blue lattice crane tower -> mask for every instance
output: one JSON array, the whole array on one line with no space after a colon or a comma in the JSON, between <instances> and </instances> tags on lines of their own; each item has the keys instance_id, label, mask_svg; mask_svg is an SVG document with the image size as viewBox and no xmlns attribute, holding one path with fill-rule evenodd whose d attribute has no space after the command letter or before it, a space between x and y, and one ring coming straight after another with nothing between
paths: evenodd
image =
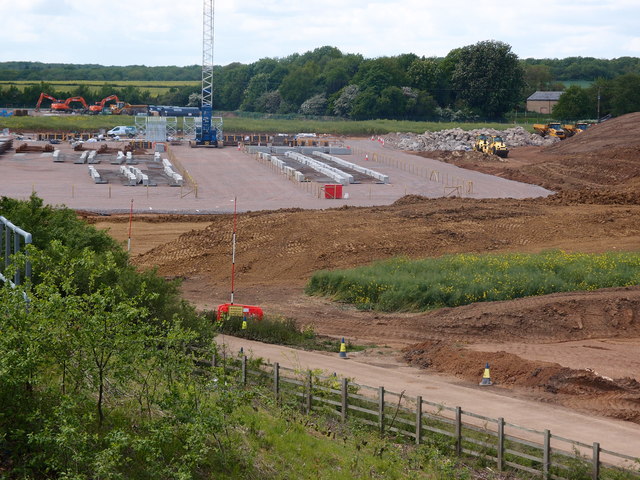
<instances>
[{"instance_id":1,"label":"blue lattice crane tower","mask_svg":"<svg viewBox=\"0 0 640 480\"><path fill-rule=\"evenodd\" d=\"M202 72L202 80L201 127L196 128L196 136L195 141L191 142L191 146L200 146L213 147L222 146L222 118L212 116L213 106L213 71L214 67L213 60L214 38L214 0L203 0L203 49Z\"/></svg>"}]
</instances>

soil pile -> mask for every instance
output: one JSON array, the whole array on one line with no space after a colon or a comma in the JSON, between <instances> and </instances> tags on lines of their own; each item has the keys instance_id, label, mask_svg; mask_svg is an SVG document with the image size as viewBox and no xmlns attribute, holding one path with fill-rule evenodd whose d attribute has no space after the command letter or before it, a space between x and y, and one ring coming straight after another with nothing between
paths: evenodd
<instances>
[{"instance_id":1,"label":"soil pile","mask_svg":"<svg viewBox=\"0 0 640 480\"><path fill-rule=\"evenodd\" d=\"M592 371L570 369L554 363L524 360L516 355L502 351L494 352L476 352L443 341L428 341L406 348L402 357L410 364L423 368L453 374L470 382L478 382L482 377L485 364L489 363L492 382L497 385L529 391L531 395L543 401L548 401L590 412L597 413L602 407L603 399L607 399L607 416L640 423L640 383L632 378L611 379ZM581 398L578 403L575 398Z\"/></svg>"},{"instance_id":2,"label":"soil pile","mask_svg":"<svg viewBox=\"0 0 640 480\"><path fill-rule=\"evenodd\" d=\"M471 151L457 156L447 151L421 153L417 154L430 158L438 158L461 167L526 183L536 184L555 191L580 190L603 193L607 195L620 192L630 193L634 197L640 184L640 113L632 113L590 127L585 131L563 141L557 141L547 147L523 147L513 148L517 144L506 142L510 149L509 158L499 162L491 156L480 156Z\"/></svg>"}]
</instances>

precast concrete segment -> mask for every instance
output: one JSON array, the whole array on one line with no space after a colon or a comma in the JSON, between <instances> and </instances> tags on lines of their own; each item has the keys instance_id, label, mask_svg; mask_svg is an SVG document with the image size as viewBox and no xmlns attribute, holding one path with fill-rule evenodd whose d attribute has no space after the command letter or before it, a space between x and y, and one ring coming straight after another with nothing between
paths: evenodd
<instances>
[{"instance_id":1,"label":"precast concrete segment","mask_svg":"<svg viewBox=\"0 0 640 480\"><path fill-rule=\"evenodd\" d=\"M347 160L373 169L392 178L392 184L352 184L344 187L344 192L349 194L349 198L327 200L305 188L305 184L291 180L266 164L262 164L253 156L233 148L211 149L192 149L185 145L171 147L174 155L197 183L197 198L194 193L188 194L189 185L179 188L132 189L120 184L96 185L87 174L87 170L71 162L53 163L53 153L5 153L0 160L0 194L19 199L27 199L34 191L48 204L100 212L127 212L131 198L135 199L136 211L179 213L227 213L233 210L229 200L237 196L240 211L270 210L284 208L320 209L347 206L371 206L388 205L408 194L435 198L444 196L443 185L396 165L402 164L436 170L443 176L447 175L473 181L474 193L462 195L469 198L527 198L545 196L553 193L543 188L458 168L448 164L389 149L369 140L352 140L350 146L369 151L369 160L366 165L354 155L346 156ZM109 168L116 172L122 159L113 166L102 164L101 174L104 178ZM373 154L393 159L395 164L376 162ZM60 145L61 154L73 154L70 145ZM121 142L110 142L114 146L121 146Z\"/></svg>"}]
</instances>

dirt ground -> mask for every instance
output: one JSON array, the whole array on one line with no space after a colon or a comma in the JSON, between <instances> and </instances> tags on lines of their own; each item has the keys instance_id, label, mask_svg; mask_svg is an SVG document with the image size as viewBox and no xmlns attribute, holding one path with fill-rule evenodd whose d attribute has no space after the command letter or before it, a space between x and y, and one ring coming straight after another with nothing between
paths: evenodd
<instances>
[{"instance_id":1,"label":"dirt ground","mask_svg":"<svg viewBox=\"0 0 640 480\"><path fill-rule=\"evenodd\" d=\"M542 186L559 193L546 198L514 199L429 198L407 195L389 206L353 207L320 210L284 209L239 214L236 259L236 302L261 305L268 313L293 318L301 325L312 325L317 333L390 347L391 354L430 371L445 373L477 384L486 361L490 363L493 381L527 397L595 414L640 423L640 317L640 287L566 293L501 302L482 303L421 313L383 313L357 310L329 299L305 296L304 285L315 270L351 267L394 256L422 257L461 252L536 252L552 248L585 252L640 249L640 204L637 187L640 183L640 112L609 121L549 148L514 148L506 162L473 153L429 152L425 156L489 174ZM232 216L224 214L207 216L137 215L133 227L134 263L142 268L155 266L163 276L183 279L183 294L200 308L209 309L229 298ZM83 215L100 228L108 228L121 242L126 239L128 217Z\"/></svg>"}]
</instances>

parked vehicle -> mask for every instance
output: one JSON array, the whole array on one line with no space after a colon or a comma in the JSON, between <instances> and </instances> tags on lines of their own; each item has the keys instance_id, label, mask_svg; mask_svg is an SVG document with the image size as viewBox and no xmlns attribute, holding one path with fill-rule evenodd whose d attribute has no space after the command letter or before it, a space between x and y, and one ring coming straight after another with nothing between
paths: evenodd
<instances>
[{"instance_id":1,"label":"parked vehicle","mask_svg":"<svg viewBox=\"0 0 640 480\"><path fill-rule=\"evenodd\" d=\"M132 138L137 134L137 128L133 126L116 126L107 132L108 137L116 137L114 136L122 137L124 136Z\"/></svg>"}]
</instances>

